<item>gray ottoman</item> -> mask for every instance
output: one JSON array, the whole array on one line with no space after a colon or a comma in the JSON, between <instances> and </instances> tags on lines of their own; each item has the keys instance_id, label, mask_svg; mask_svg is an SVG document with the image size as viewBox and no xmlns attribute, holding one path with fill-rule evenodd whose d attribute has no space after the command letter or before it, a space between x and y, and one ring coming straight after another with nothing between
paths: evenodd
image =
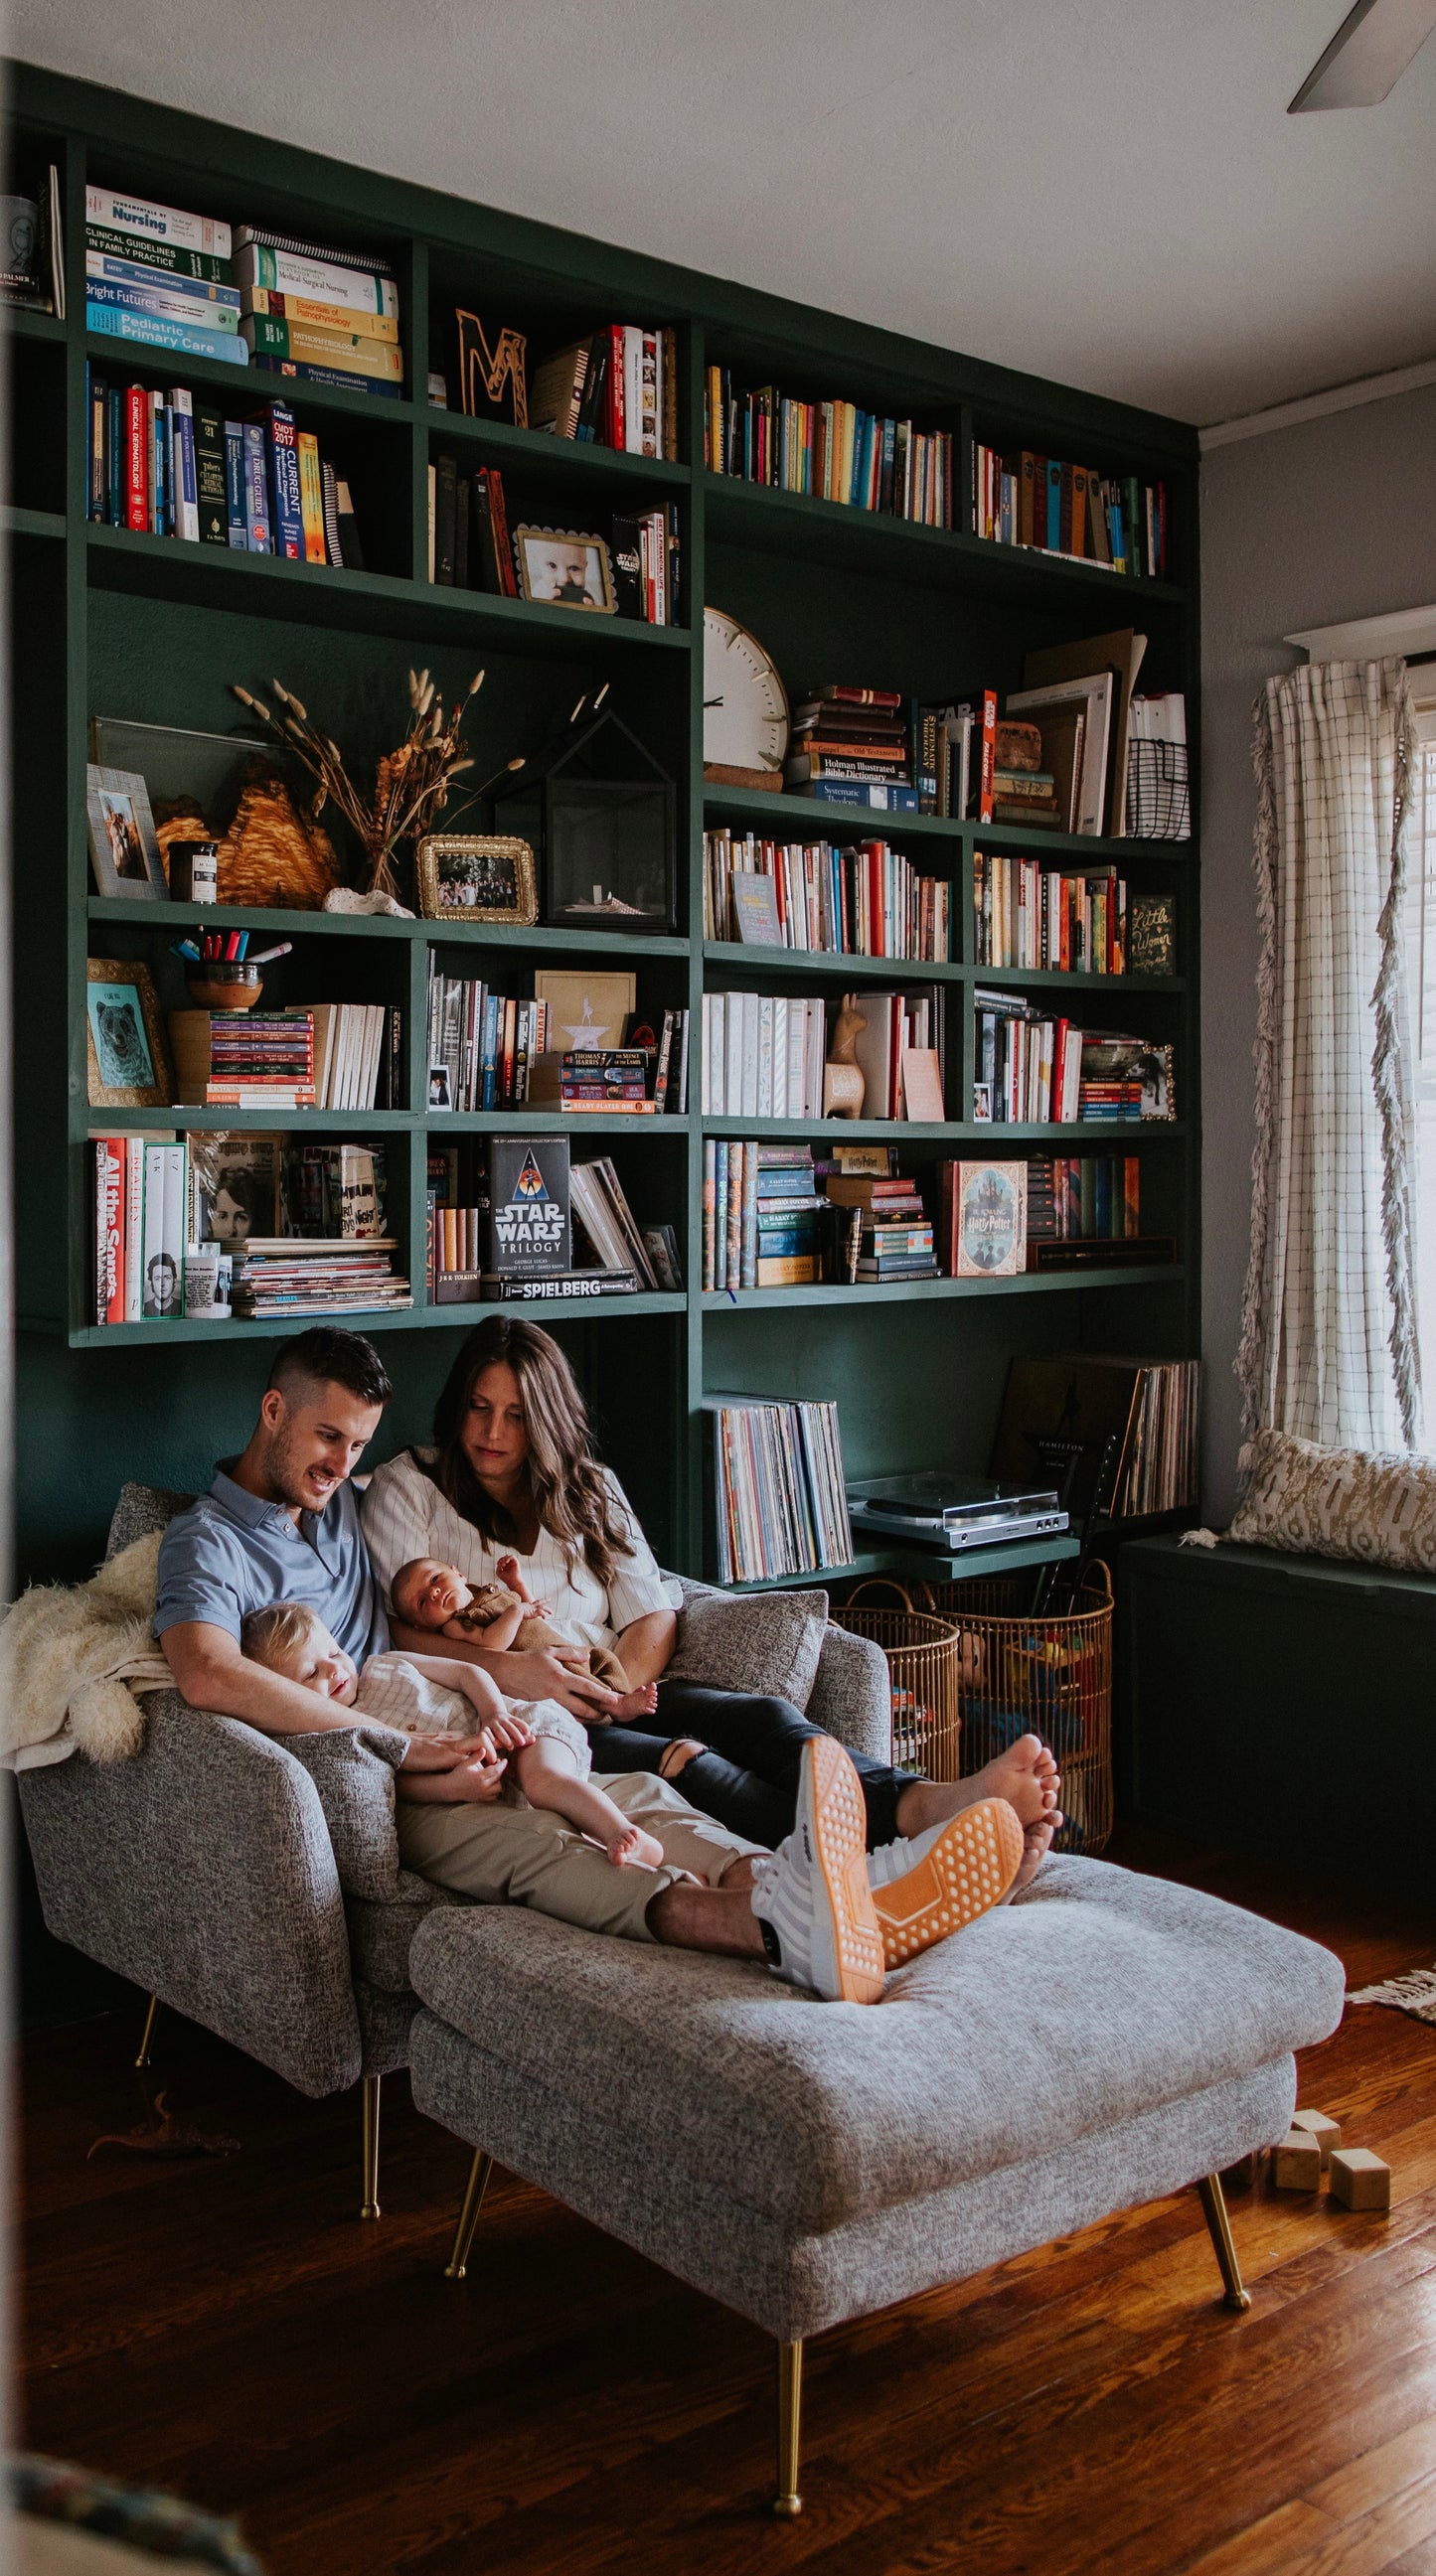
<instances>
[{"instance_id":1,"label":"gray ottoman","mask_svg":"<svg viewBox=\"0 0 1436 2576\"><path fill-rule=\"evenodd\" d=\"M778 2511L796 2512L802 2339L822 2329L980 2270L1130 2206L1198 2182L1231 2305L1246 2306L1217 2176L1221 2168L1285 2135L1296 2096L1292 2050L1322 2040L1341 2019L1343 1967L1315 1944L1207 1896L1092 1860L1051 1860L1031 1892L889 1978L883 2002L869 2008L819 2003L743 1963L605 1940L517 1909L442 1910L419 1925L409 1970L423 2006L411 2034L411 2080L418 2107L477 2148L450 2272L462 2277L491 2160L496 2160L774 2335L780 2344Z\"/></svg>"}]
</instances>

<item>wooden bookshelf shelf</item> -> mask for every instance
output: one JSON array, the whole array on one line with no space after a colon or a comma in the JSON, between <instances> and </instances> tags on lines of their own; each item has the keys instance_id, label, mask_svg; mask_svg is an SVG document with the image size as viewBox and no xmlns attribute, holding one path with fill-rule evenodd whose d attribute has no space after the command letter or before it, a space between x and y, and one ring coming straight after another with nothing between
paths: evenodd
<instances>
[{"instance_id":1,"label":"wooden bookshelf shelf","mask_svg":"<svg viewBox=\"0 0 1436 2576\"><path fill-rule=\"evenodd\" d=\"M121 95L19 65L11 82L12 149L60 168L70 319L10 310L16 429L10 535L14 618L16 1052L21 1511L91 1562L143 1418L142 1471L182 1488L246 1436L263 1367L290 1323L93 1325L91 1136L239 1130L385 1145L389 1224L419 1302L352 1321L382 1340L396 1388L384 1450L425 1436L441 1377L485 1308L424 1302L429 1158L487 1137L564 1137L576 1158L612 1155L640 1224L673 1227L685 1289L525 1307L571 1350L612 1460L665 1564L712 1573L704 1394L838 1398L850 1477L934 1465L985 1469L999 1389L1013 1353L1143 1347L1174 1358L1199 1349L1198 845L1058 835L724 788L703 778L702 605L729 610L774 654L791 697L839 681L935 700L1020 685L1028 651L1132 624L1150 637L1141 685L1186 692L1197 764L1198 599L1186 582L1141 582L976 538L968 479L973 433L1166 481L1176 565L1197 562L1198 440L1185 426ZM325 717L359 771L393 748L408 666L430 665L446 694L486 668L472 729L478 780L539 746L599 686L675 783L677 932L644 934L108 899L95 893L88 851L84 775L95 713L212 735L236 731L232 679L276 671ZM942 1158L1141 1154L1143 1226L1177 1242L1178 1263L981 1279L705 1293L701 1260L705 1144L716 1139L889 1145L933 1184ZM931 984L944 993L948 1104L971 1103L974 987L1037 995L1088 1025L1134 1018L1145 1039L1174 1045L1179 1121L1018 1125L704 1117L699 1033L705 989L834 994ZM88 180L339 246L378 244L399 278L406 398L311 385L86 331L83 194ZM148 957L164 1007L183 998L175 933L217 924L294 942L264 1001L375 1000L402 1014L401 1110L103 1110L86 1102L87 956ZM187 385L240 411L286 398L349 482L370 571L341 571L95 525L87 520L87 366L112 384ZM425 1000L432 960L524 993L540 965L632 970L643 1016L689 1010L689 1107L682 1117L427 1111ZM610 512L676 506L683 626L664 628L427 582L430 466L444 453L498 467L523 511L608 536ZM848 957L703 939L703 832L718 822L780 841L885 839L951 888L951 960ZM531 367L576 328L633 318L677 329L678 456L647 459L438 409L425 399L456 299L527 332ZM713 475L702 460L708 362L952 430L960 526L950 532ZM1052 869L1110 869L1176 896L1180 975L1110 977L979 967L973 956L972 853L1016 852ZM982 1572L983 1564L867 1549L848 1571ZM56 1503L52 1462L73 1452L77 1422L86 1444ZM453 828L503 830L503 807L484 803ZM1052 1541L1002 1566L1076 1552Z\"/></svg>"}]
</instances>

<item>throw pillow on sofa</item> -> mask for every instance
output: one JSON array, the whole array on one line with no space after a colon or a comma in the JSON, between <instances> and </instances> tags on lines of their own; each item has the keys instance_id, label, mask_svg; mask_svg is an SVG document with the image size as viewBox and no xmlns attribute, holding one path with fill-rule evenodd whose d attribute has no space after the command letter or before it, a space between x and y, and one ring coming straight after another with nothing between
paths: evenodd
<instances>
[{"instance_id":1,"label":"throw pillow on sofa","mask_svg":"<svg viewBox=\"0 0 1436 2576\"><path fill-rule=\"evenodd\" d=\"M1240 1463L1249 1474L1249 1487L1227 1534L1229 1539L1283 1550L1374 1563L1409 1572L1436 1573L1436 1459L1328 1448L1270 1427L1257 1432L1242 1451Z\"/></svg>"},{"instance_id":2,"label":"throw pillow on sofa","mask_svg":"<svg viewBox=\"0 0 1436 2576\"><path fill-rule=\"evenodd\" d=\"M688 1598L680 1615L676 1651L664 1675L735 1692L780 1696L805 1711L815 1682L828 1612L826 1593L777 1591L740 1597L716 1593L697 1593Z\"/></svg>"}]
</instances>

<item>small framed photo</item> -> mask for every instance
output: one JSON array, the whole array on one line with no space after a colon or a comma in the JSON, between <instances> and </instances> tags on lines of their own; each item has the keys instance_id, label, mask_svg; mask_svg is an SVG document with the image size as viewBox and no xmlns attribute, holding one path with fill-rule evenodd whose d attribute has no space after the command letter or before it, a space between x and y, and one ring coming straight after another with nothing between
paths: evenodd
<instances>
[{"instance_id":1,"label":"small framed photo","mask_svg":"<svg viewBox=\"0 0 1436 2576\"><path fill-rule=\"evenodd\" d=\"M587 533L519 525L514 532L521 597L532 602L566 605L602 613L615 613L615 596L609 548L603 539Z\"/></svg>"},{"instance_id":2,"label":"small framed photo","mask_svg":"<svg viewBox=\"0 0 1436 2576\"><path fill-rule=\"evenodd\" d=\"M165 899L169 888L143 775L91 765L87 767L87 811L92 865L99 893L104 896L146 901Z\"/></svg>"},{"instance_id":3,"label":"small framed photo","mask_svg":"<svg viewBox=\"0 0 1436 2576\"><path fill-rule=\"evenodd\" d=\"M532 926L538 919L537 883L531 844L513 836L458 836L433 834L420 839L417 850L419 910L423 918Z\"/></svg>"},{"instance_id":4,"label":"small framed photo","mask_svg":"<svg viewBox=\"0 0 1436 2576\"><path fill-rule=\"evenodd\" d=\"M157 997L147 966L140 962L91 958L88 962L87 1025L88 1097L91 1107L116 1108L165 1107L173 1101L173 1088Z\"/></svg>"},{"instance_id":5,"label":"small framed photo","mask_svg":"<svg viewBox=\"0 0 1436 2576\"><path fill-rule=\"evenodd\" d=\"M450 1111L453 1106L450 1069L445 1063L429 1066L427 1089L427 1105L430 1111Z\"/></svg>"}]
</instances>

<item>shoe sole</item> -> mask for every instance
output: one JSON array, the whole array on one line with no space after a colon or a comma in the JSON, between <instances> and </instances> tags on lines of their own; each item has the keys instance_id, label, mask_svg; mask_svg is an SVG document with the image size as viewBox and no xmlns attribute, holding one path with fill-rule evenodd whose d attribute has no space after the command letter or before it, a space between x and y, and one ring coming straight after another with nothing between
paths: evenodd
<instances>
[{"instance_id":1,"label":"shoe sole","mask_svg":"<svg viewBox=\"0 0 1436 2576\"><path fill-rule=\"evenodd\" d=\"M886 1967L891 1971L976 1920L1000 1903L1018 1874L1024 1851L1024 1831L1010 1803L988 1798L953 1816L924 1858L904 1876L873 1893Z\"/></svg>"},{"instance_id":2,"label":"shoe sole","mask_svg":"<svg viewBox=\"0 0 1436 2576\"><path fill-rule=\"evenodd\" d=\"M884 1982L884 1947L866 1868L866 1812L857 1775L841 1746L833 1738L819 1737L805 1744L797 1818L827 1896L831 1916L834 1995L828 1999L869 2004L881 1999Z\"/></svg>"}]
</instances>

